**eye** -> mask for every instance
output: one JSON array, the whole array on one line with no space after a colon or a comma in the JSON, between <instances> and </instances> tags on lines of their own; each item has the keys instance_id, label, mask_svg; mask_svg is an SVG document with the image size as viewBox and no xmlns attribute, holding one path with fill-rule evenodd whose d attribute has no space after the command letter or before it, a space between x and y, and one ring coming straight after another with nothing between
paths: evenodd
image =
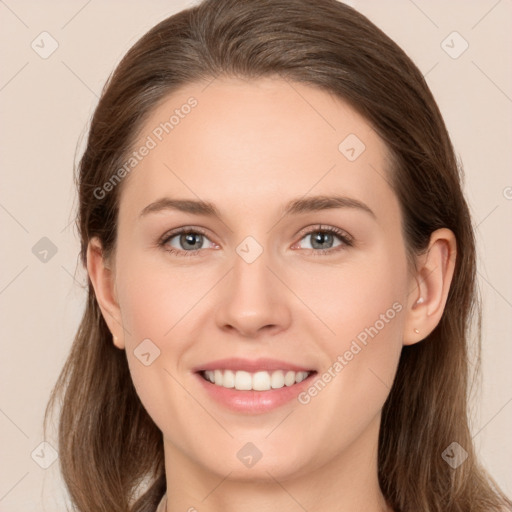
<instances>
[{"instance_id":1,"label":"eye","mask_svg":"<svg viewBox=\"0 0 512 512\"><path fill-rule=\"evenodd\" d=\"M304 239L309 246L298 248L312 250L315 255L337 252L345 247L353 245L352 237L338 228L326 226L326 227L320 225L308 230L303 237L293 248L296 248ZM338 243L335 242L337 238Z\"/></svg>"},{"instance_id":2,"label":"eye","mask_svg":"<svg viewBox=\"0 0 512 512\"><path fill-rule=\"evenodd\" d=\"M181 256L194 256L199 255L201 249L218 247L214 243L210 241L202 230L195 228L184 227L165 234L161 241L159 243L166 251ZM205 241L207 241L212 245L209 247L204 247Z\"/></svg>"},{"instance_id":3,"label":"eye","mask_svg":"<svg viewBox=\"0 0 512 512\"><path fill-rule=\"evenodd\" d=\"M307 249L311 250L313 254L318 255L333 253L353 245L352 237L342 230L331 226L326 226L318 225L302 234L301 240L291 248ZM172 231L165 234L158 244L167 251L178 256L199 256L202 249L218 247L215 243L211 242L204 231L198 228L184 227ZM304 239L310 247L297 247ZM205 247L205 240L211 245Z\"/></svg>"}]
</instances>

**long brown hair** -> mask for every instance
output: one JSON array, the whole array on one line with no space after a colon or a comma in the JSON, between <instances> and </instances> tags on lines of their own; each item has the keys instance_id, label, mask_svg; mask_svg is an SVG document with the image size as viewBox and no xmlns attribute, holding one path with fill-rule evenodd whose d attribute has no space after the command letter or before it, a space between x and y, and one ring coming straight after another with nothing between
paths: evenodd
<instances>
[{"instance_id":1,"label":"long brown hair","mask_svg":"<svg viewBox=\"0 0 512 512\"><path fill-rule=\"evenodd\" d=\"M461 173L443 119L419 69L391 39L356 10L332 0L208 0L159 22L130 49L108 81L92 119L87 144L78 169L79 208L77 222L81 240L81 261L85 265L88 240L98 236L107 257L115 247L118 204L123 183L104 194L97 191L120 169L148 115L169 93L188 84L222 75L253 79L270 75L319 87L345 100L369 121L390 150L393 162L390 180L401 205L406 246L410 258L426 249L432 231L446 226L456 235L458 252L454 277L443 317L431 335L420 343L403 348L396 378L382 412L378 459L379 480L383 494L396 512L429 512L496 511L512 505L477 462L468 425L468 386L472 382L468 364L468 342L471 317L479 318L480 310L475 291L475 244L470 215L460 187ZM59 447L62 474L76 509L83 512L153 512L166 489L162 435L141 404L132 383L125 354L115 348L89 281L87 306L69 356L53 392L46 415L60 398ZM467 460L455 470L442 459L442 452L455 441L469 454Z\"/></svg>"}]
</instances>

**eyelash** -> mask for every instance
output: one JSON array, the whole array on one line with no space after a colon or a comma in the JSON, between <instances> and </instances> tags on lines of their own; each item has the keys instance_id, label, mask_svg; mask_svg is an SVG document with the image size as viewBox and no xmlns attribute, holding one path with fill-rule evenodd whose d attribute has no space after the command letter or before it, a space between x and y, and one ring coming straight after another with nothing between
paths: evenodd
<instances>
[{"instance_id":1,"label":"eyelash","mask_svg":"<svg viewBox=\"0 0 512 512\"><path fill-rule=\"evenodd\" d=\"M317 250L313 249L308 249L316 256L331 254L337 252L345 247L353 247L353 239L345 232L335 227L318 225L306 232L302 233L299 241L310 234L323 233L332 234L339 238L343 245L328 249L321 249ZM168 247L167 243L175 237L184 234L199 234L209 238L206 232L200 228L184 227L165 234L157 244L169 253L182 257L188 257L199 256L203 250L199 249L188 251L184 251Z\"/></svg>"}]
</instances>

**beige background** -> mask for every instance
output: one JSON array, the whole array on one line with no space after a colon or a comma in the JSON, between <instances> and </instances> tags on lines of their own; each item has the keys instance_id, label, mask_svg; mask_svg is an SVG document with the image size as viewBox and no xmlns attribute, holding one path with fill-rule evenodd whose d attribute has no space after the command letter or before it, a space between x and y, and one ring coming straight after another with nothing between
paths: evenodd
<instances>
[{"instance_id":1,"label":"beige background","mask_svg":"<svg viewBox=\"0 0 512 512\"><path fill-rule=\"evenodd\" d=\"M124 52L154 24L189 4L185 1L54 1L0 0L0 34L3 56L0 71L0 104L2 124L0 219L2 230L0 281L1 332L0 445L0 511L64 510L64 493L56 462L47 469L40 467L52 462L52 447L42 445L42 414L51 388L65 359L84 306L83 273L77 266L78 243L71 223L75 204L72 171L78 141L83 136L104 82ZM439 104L466 174L465 188L477 227L480 260L479 285L484 303L483 385L475 403L473 434L481 459L507 493L512 496L512 427L512 342L512 300L510 216L512 205L511 147L512 133L511 0L450 1L404 0L357 0L351 3L398 42L421 68ZM51 240L58 252L42 262L31 250L43 236ZM56 51L45 60L31 48L32 40L40 52L51 49L49 36L38 36L45 30L59 43ZM462 50L466 40L470 47L456 59L451 57ZM449 36L455 30L461 35Z\"/></svg>"}]
</instances>

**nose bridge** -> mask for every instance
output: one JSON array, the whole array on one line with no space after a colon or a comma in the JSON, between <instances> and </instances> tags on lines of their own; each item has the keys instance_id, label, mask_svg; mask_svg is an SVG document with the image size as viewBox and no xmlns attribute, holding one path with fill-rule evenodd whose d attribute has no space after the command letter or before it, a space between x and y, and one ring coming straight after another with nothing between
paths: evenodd
<instances>
[{"instance_id":1,"label":"nose bridge","mask_svg":"<svg viewBox=\"0 0 512 512\"><path fill-rule=\"evenodd\" d=\"M271 278L272 275L268 268L271 264L268 251L261 248L261 250L249 241L244 241L237 247L235 256L233 262L233 270L231 278L232 291L238 295L241 300L246 296L252 297L257 300L268 298L272 287Z\"/></svg>"},{"instance_id":2,"label":"nose bridge","mask_svg":"<svg viewBox=\"0 0 512 512\"><path fill-rule=\"evenodd\" d=\"M220 304L217 310L217 322L220 328L232 327L245 336L253 336L263 327L276 329L286 327L291 315L286 302L286 295L283 286L268 267L276 266L272 260L271 251L267 251L254 237L248 236L235 249L232 272L227 277L227 282L223 290Z\"/></svg>"}]
</instances>

